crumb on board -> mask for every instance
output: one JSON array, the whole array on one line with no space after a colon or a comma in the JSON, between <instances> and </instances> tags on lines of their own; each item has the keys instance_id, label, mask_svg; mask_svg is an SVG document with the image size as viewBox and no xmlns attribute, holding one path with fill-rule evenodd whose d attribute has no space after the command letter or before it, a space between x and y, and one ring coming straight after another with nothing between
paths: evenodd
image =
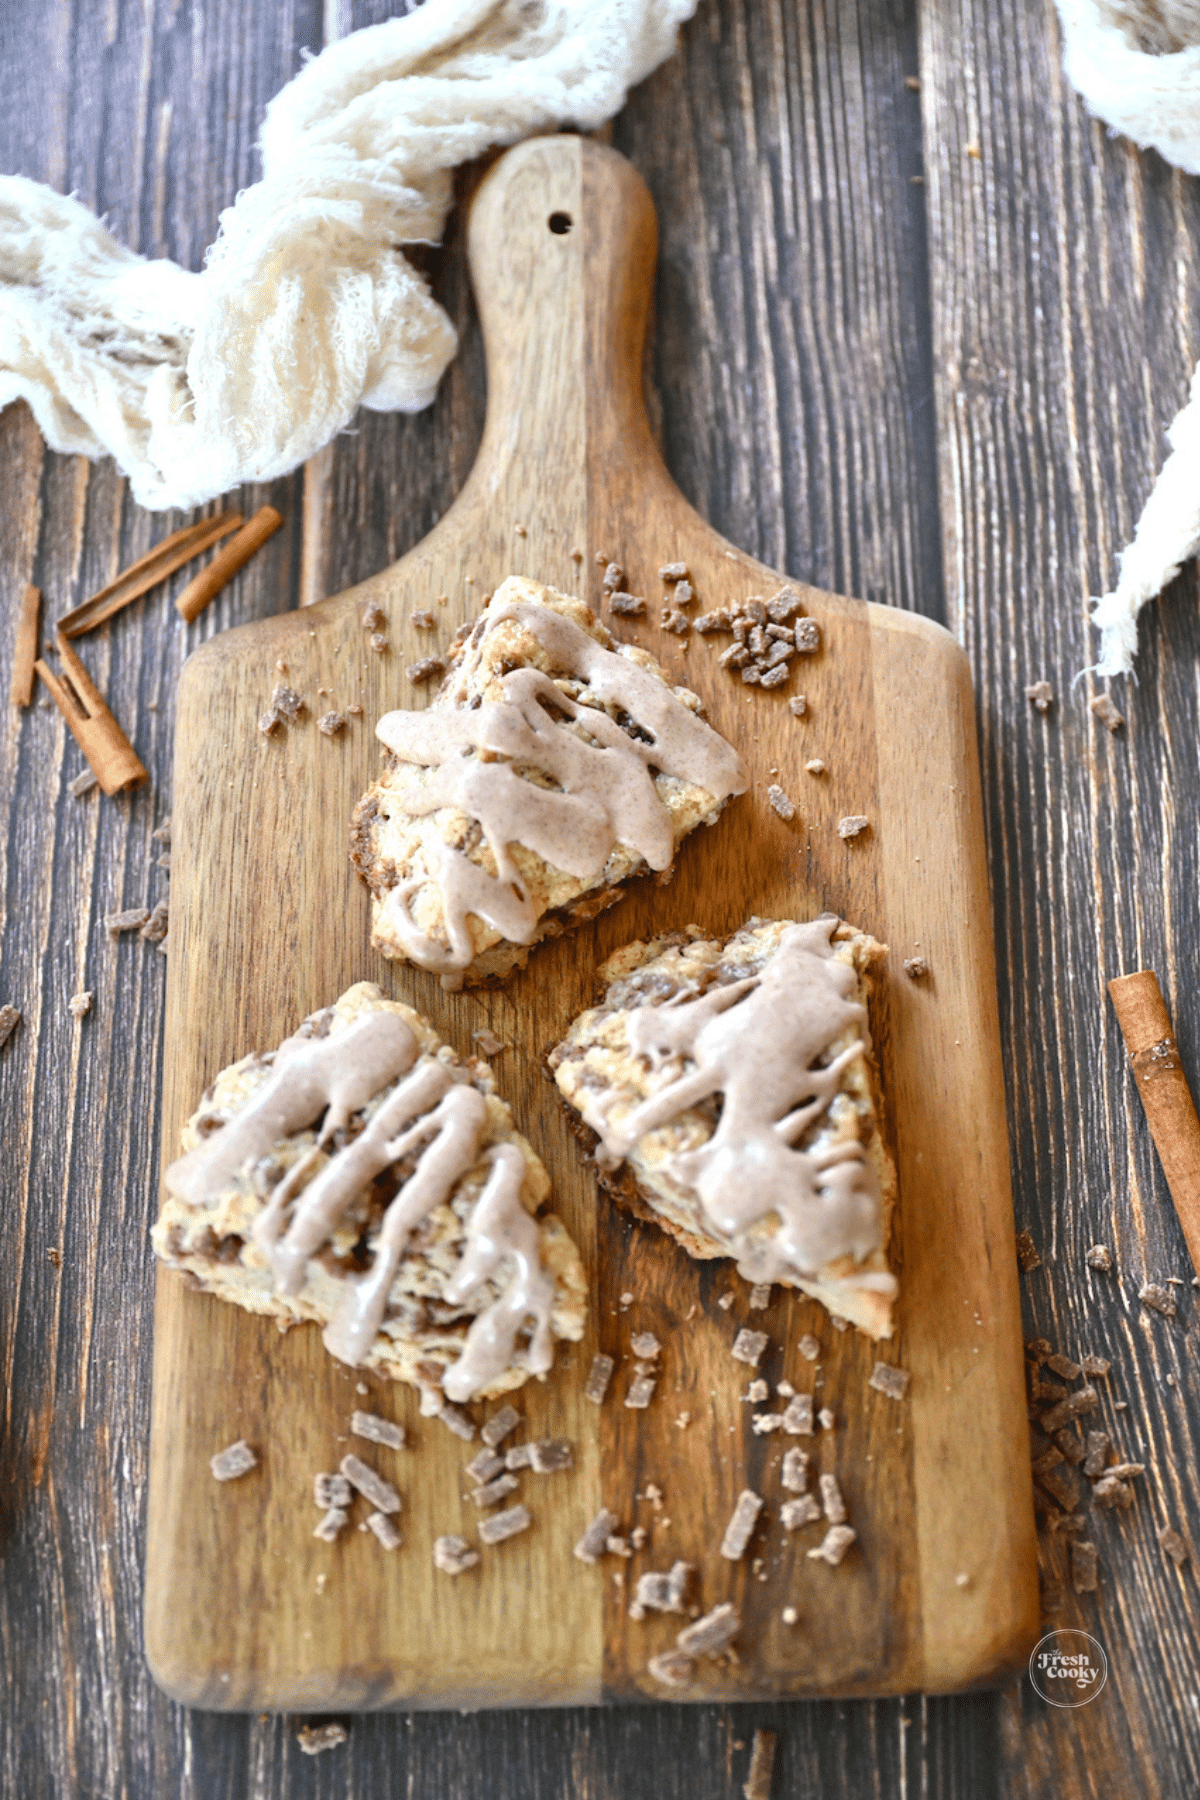
<instances>
[{"instance_id":1,"label":"crumb on board","mask_svg":"<svg viewBox=\"0 0 1200 1800\"><path fill-rule=\"evenodd\" d=\"M349 1516L347 1511L340 1507L330 1507L323 1515L312 1534L318 1540L330 1543L334 1542L348 1523Z\"/></svg>"},{"instance_id":2,"label":"crumb on board","mask_svg":"<svg viewBox=\"0 0 1200 1800\"><path fill-rule=\"evenodd\" d=\"M1041 1266L1042 1260L1033 1240L1032 1234L1027 1227L1016 1233L1016 1252L1018 1264L1022 1272L1030 1272Z\"/></svg>"},{"instance_id":3,"label":"crumb on board","mask_svg":"<svg viewBox=\"0 0 1200 1800\"><path fill-rule=\"evenodd\" d=\"M624 1402L626 1408L643 1409L648 1407L653 1397L656 1385L656 1377L647 1373L638 1373L630 1384Z\"/></svg>"},{"instance_id":4,"label":"crumb on board","mask_svg":"<svg viewBox=\"0 0 1200 1800\"><path fill-rule=\"evenodd\" d=\"M763 1503L762 1497L749 1488L742 1490L726 1528L719 1551L720 1555L730 1561L741 1560L755 1528Z\"/></svg>"},{"instance_id":5,"label":"crumb on board","mask_svg":"<svg viewBox=\"0 0 1200 1800\"><path fill-rule=\"evenodd\" d=\"M1090 1247L1086 1254L1086 1261L1089 1267L1104 1272L1111 1271L1113 1264L1110 1250L1104 1244L1098 1244Z\"/></svg>"},{"instance_id":6,"label":"crumb on board","mask_svg":"<svg viewBox=\"0 0 1200 1800\"><path fill-rule=\"evenodd\" d=\"M717 1656L727 1648L740 1630L740 1616L732 1602L723 1602L679 1632L676 1639L676 1648L689 1656L700 1655Z\"/></svg>"},{"instance_id":7,"label":"crumb on board","mask_svg":"<svg viewBox=\"0 0 1200 1800\"><path fill-rule=\"evenodd\" d=\"M729 1310L732 1306L736 1297L734 1291L730 1290L718 1298L717 1305L722 1310Z\"/></svg>"},{"instance_id":8,"label":"crumb on board","mask_svg":"<svg viewBox=\"0 0 1200 1800\"><path fill-rule=\"evenodd\" d=\"M481 1054L486 1057L493 1057L508 1049L507 1045L486 1028L479 1028L472 1033L473 1040Z\"/></svg>"},{"instance_id":9,"label":"crumb on board","mask_svg":"<svg viewBox=\"0 0 1200 1800\"><path fill-rule=\"evenodd\" d=\"M646 1361L652 1361L659 1355L662 1347L660 1342L654 1334L649 1332L639 1332L633 1334L630 1341L632 1351L636 1357Z\"/></svg>"},{"instance_id":10,"label":"crumb on board","mask_svg":"<svg viewBox=\"0 0 1200 1800\"><path fill-rule=\"evenodd\" d=\"M605 1399L615 1366L615 1359L611 1356L600 1353L594 1356L584 1390L584 1397L593 1404L600 1405Z\"/></svg>"},{"instance_id":11,"label":"crumb on board","mask_svg":"<svg viewBox=\"0 0 1200 1800\"><path fill-rule=\"evenodd\" d=\"M605 1551L608 1541L618 1523L617 1514L602 1506L573 1548L573 1555L584 1564L594 1565Z\"/></svg>"},{"instance_id":12,"label":"crumb on board","mask_svg":"<svg viewBox=\"0 0 1200 1800\"><path fill-rule=\"evenodd\" d=\"M160 944L166 939L169 928L169 908L167 900L161 900L153 908L148 919L140 929L139 936L144 941Z\"/></svg>"},{"instance_id":13,"label":"crumb on board","mask_svg":"<svg viewBox=\"0 0 1200 1800\"><path fill-rule=\"evenodd\" d=\"M348 722L345 714L339 711L333 710L322 715L318 721L318 730L327 737L333 737L346 729Z\"/></svg>"},{"instance_id":14,"label":"crumb on board","mask_svg":"<svg viewBox=\"0 0 1200 1800\"><path fill-rule=\"evenodd\" d=\"M289 723L297 720L306 709L306 701L297 691L285 684L277 684L272 693L270 703L270 710Z\"/></svg>"},{"instance_id":15,"label":"crumb on board","mask_svg":"<svg viewBox=\"0 0 1200 1800\"><path fill-rule=\"evenodd\" d=\"M389 650L389 640L383 632L376 632L371 635L368 641L369 647L374 654L382 656Z\"/></svg>"},{"instance_id":16,"label":"crumb on board","mask_svg":"<svg viewBox=\"0 0 1200 1800\"><path fill-rule=\"evenodd\" d=\"M480 1435L483 1442L488 1448L495 1449L516 1427L521 1422L521 1414L510 1404L506 1404L481 1426Z\"/></svg>"},{"instance_id":17,"label":"crumb on board","mask_svg":"<svg viewBox=\"0 0 1200 1800\"><path fill-rule=\"evenodd\" d=\"M257 1466L258 1458L254 1450L243 1440L239 1439L210 1458L210 1468L214 1478L222 1482L240 1478Z\"/></svg>"},{"instance_id":18,"label":"crumb on board","mask_svg":"<svg viewBox=\"0 0 1200 1800\"><path fill-rule=\"evenodd\" d=\"M602 587L611 592L615 592L623 588L625 577L624 570L616 561L610 560L605 567L602 579Z\"/></svg>"},{"instance_id":19,"label":"crumb on board","mask_svg":"<svg viewBox=\"0 0 1200 1800\"><path fill-rule=\"evenodd\" d=\"M835 1415L829 1407L822 1407L817 1416L818 1422L822 1430L833 1430L836 1423Z\"/></svg>"},{"instance_id":20,"label":"crumb on board","mask_svg":"<svg viewBox=\"0 0 1200 1800\"><path fill-rule=\"evenodd\" d=\"M400 1496L394 1487L375 1471L353 1454L348 1454L343 1457L339 1466L341 1474L379 1511L385 1513L399 1512L401 1505Z\"/></svg>"},{"instance_id":21,"label":"crumb on board","mask_svg":"<svg viewBox=\"0 0 1200 1800\"><path fill-rule=\"evenodd\" d=\"M903 964L904 972L911 980L918 981L926 977L929 972L929 964L926 958L918 956L904 959Z\"/></svg>"},{"instance_id":22,"label":"crumb on board","mask_svg":"<svg viewBox=\"0 0 1200 1800\"><path fill-rule=\"evenodd\" d=\"M1111 733L1118 731L1125 723L1124 717L1118 710L1108 694L1103 694L1091 699L1090 709Z\"/></svg>"},{"instance_id":23,"label":"crumb on board","mask_svg":"<svg viewBox=\"0 0 1200 1800\"><path fill-rule=\"evenodd\" d=\"M435 616L426 609L416 609L410 615L410 623L417 629L423 631L435 630L437 622Z\"/></svg>"},{"instance_id":24,"label":"crumb on board","mask_svg":"<svg viewBox=\"0 0 1200 1800\"><path fill-rule=\"evenodd\" d=\"M687 564L682 561L673 561L663 564L659 569L659 578L666 583L675 583L686 580L689 572Z\"/></svg>"},{"instance_id":25,"label":"crumb on board","mask_svg":"<svg viewBox=\"0 0 1200 1800\"><path fill-rule=\"evenodd\" d=\"M352 1493L351 1485L342 1474L319 1472L313 1476L313 1498L316 1505L323 1509L348 1507L351 1503Z\"/></svg>"},{"instance_id":26,"label":"crumb on board","mask_svg":"<svg viewBox=\"0 0 1200 1800\"><path fill-rule=\"evenodd\" d=\"M406 1432L404 1427L384 1418L356 1409L351 1415L350 1427L352 1435L395 1449L400 1449L405 1446Z\"/></svg>"},{"instance_id":27,"label":"crumb on board","mask_svg":"<svg viewBox=\"0 0 1200 1800\"><path fill-rule=\"evenodd\" d=\"M610 597L609 604L610 612L619 616L637 617L645 614L645 601L642 597L621 593L613 593Z\"/></svg>"},{"instance_id":28,"label":"crumb on board","mask_svg":"<svg viewBox=\"0 0 1200 1800\"><path fill-rule=\"evenodd\" d=\"M744 1327L738 1332L731 1349L733 1359L752 1367L757 1367L768 1345L768 1334Z\"/></svg>"},{"instance_id":29,"label":"crumb on board","mask_svg":"<svg viewBox=\"0 0 1200 1800\"><path fill-rule=\"evenodd\" d=\"M763 1378L756 1378L749 1385L743 1399L746 1403L755 1404L760 1403L768 1398L770 1392L769 1385Z\"/></svg>"},{"instance_id":30,"label":"crumb on board","mask_svg":"<svg viewBox=\"0 0 1200 1800\"><path fill-rule=\"evenodd\" d=\"M679 1613L683 1611L683 1603L694 1566L683 1561L677 1561L668 1572L648 1571L639 1576L630 1612L635 1607L667 1613Z\"/></svg>"},{"instance_id":31,"label":"crumb on board","mask_svg":"<svg viewBox=\"0 0 1200 1800\"><path fill-rule=\"evenodd\" d=\"M1134 1497L1133 1490L1114 1471L1105 1474L1092 1485L1092 1501L1104 1510L1126 1510L1132 1506Z\"/></svg>"},{"instance_id":32,"label":"crumb on board","mask_svg":"<svg viewBox=\"0 0 1200 1800\"><path fill-rule=\"evenodd\" d=\"M1054 704L1055 695L1048 681L1043 679L1025 687L1025 695L1037 711L1044 713Z\"/></svg>"},{"instance_id":33,"label":"crumb on board","mask_svg":"<svg viewBox=\"0 0 1200 1800\"><path fill-rule=\"evenodd\" d=\"M779 1413L756 1414L752 1422L752 1429L755 1435L768 1435L783 1428L784 1415Z\"/></svg>"},{"instance_id":34,"label":"crumb on board","mask_svg":"<svg viewBox=\"0 0 1200 1800\"><path fill-rule=\"evenodd\" d=\"M831 1568L839 1565L849 1547L856 1539L856 1532L846 1524L835 1524L830 1527L820 1545L808 1551L807 1555L810 1560L824 1560Z\"/></svg>"},{"instance_id":35,"label":"crumb on board","mask_svg":"<svg viewBox=\"0 0 1200 1800\"><path fill-rule=\"evenodd\" d=\"M634 1302L635 1296L632 1291L623 1291L619 1297L619 1309L623 1311L628 1309Z\"/></svg>"},{"instance_id":36,"label":"crumb on board","mask_svg":"<svg viewBox=\"0 0 1200 1800\"><path fill-rule=\"evenodd\" d=\"M114 936L123 932L140 929L150 918L150 909L143 907L136 907L106 915L104 922L105 929Z\"/></svg>"},{"instance_id":37,"label":"crumb on board","mask_svg":"<svg viewBox=\"0 0 1200 1800\"><path fill-rule=\"evenodd\" d=\"M837 828L838 836L843 839L853 839L869 829L869 819L864 815L846 815L840 819Z\"/></svg>"},{"instance_id":38,"label":"crumb on board","mask_svg":"<svg viewBox=\"0 0 1200 1800\"><path fill-rule=\"evenodd\" d=\"M801 1355L810 1361L816 1361L820 1354L820 1343L812 1333L805 1333L798 1342L798 1348Z\"/></svg>"},{"instance_id":39,"label":"crumb on board","mask_svg":"<svg viewBox=\"0 0 1200 1800\"><path fill-rule=\"evenodd\" d=\"M481 1520L478 1529L481 1541L490 1545L503 1541L527 1529L532 1524L532 1516L523 1504L517 1504L502 1512Z\"/></svg>"},{"instance_id":40,"label":"crumb on board","mask_svg":"<svg viewBox=\"0 0 1200 1800\"><path fill-rule=\"evenodd\" d=\"M801 694L789 697L788 705L790 713L795 717L804 717L807 712L807 697Z\"/></svg>"},{"instance_id":41,"label":"crumb on board","mask_svg":"<svg viewBox=\"0 0 1200 1800\"><path fill-rule=\"evenodd\" d=\"M435 677L444 673L445 665L443 658L433 656L420 659L405 668L406 678L414 685L423 685Z\"/></svg>"},{"instance_id":42,"label":"crumb on board","mask_svg":"<svg viewBox=\"0 0 1200 1800\"><path fill-rule=\"evenodd\" d=\"M22 1015L19 1010L10 1004L6 1003L0 1007L0 1047L7 1043L22 1020Z\"/></svg>"},{"instance_id":43,"label":"crumb on board","mask_svg":"<svg viewBox=\"0 0 1200 1800\"><path fill-rule=\"evenodd\" d=\"M386 616L381 607L374 603L370 603L364 610L361 616L361 624L363 629L369 632L377 632L386 622Z\"/></svg>"},{"instance_id":44,"label":"crumb on board","mask_svg":"<svg viewBox=\"0 0 1200 1800\"><path fill-rule=\"evenodd\" d=\"M74 1018L79 1019L91 1011L94 997L92 991L83 990L73 995L68 1002L68 1010Z\"/></svg>"},{"instance_id":45,"label":"crumb on board","mask_svg":"<svg viewBox=\"0 0 1200 1800\"><path fill-rule=\"evenodd\" d=\"M92 770L88 769L80 773L67 784L72 797L81 798L98 787L98 778Z\"/></svg>"},{"instance_id":46,"label":"crumb on board","mask_svg":"<svg viewBox=\"0 0 1200 1800\"><path fill-rule=\"evenodd\" d=\"M777 1383L776 1391L777 1395L782 1398L789 1399L793 1397L796 1391L793 1385L788 1380L784 1379Z\"/></svg>"},{"instance_id":47,"label":"crumb on board","mask_svg":"<svg viewBox=\"0 0 1200 1800\"><path fill-rule=\"evenodd\" d=\"M905 1398L911 1378L908 1371L898 1367L877 1361L867 1382L869 1387L893 1399Z\"/></svg>"},{"instance_id":48,"label":"crumb on board","mask_svg":"<svg viewBox=\"0 0 1200 1800\"><path fill-rule=\"evenodd\" d=\"M630 1558L633 1553L629 1540L617 1534L610 1533L605 1546L607 1553L626 1559Z\"/></svg>"},{"instance_id":49,"label":"crumb on board","mask_svg":"<svg viewBox=\"0 0 1200 1800\"><path fill-rule=\"evenodd\" d=\"M280 714L275 709L268 709L261 714L257 722L257 729L260 734L266 737L272 736L281 729L283 722Z\"/></svg>"},{"instance_id":50,"label":"crumb on board","mask_svg":"<svg viewBox=\"0 0 1200 1800\"><path fill-rule=\"evenodd\" d=\"M458 1575L479 1563L479 1554L460 1536L448 1534L436 1537L433 1547L433 1560L436 1568L451 1575Z\"/></svg>"},{"instance_id":51,"label":"crumb on board","mask_svg":"<svg viewBox=\"0 0 1200 1800\"><path fill-rule=\"evenodd\" d=\"M314 1756L338 1746L347 1741L348 1734L345 1727L337 1723L328 1723L318 1726L301 1726L295 1735L302 1754Z\"/></svg>"},{"instance_id":52,"label":"crumb on board","mask_svg":"<svg viewBox=\"0 0 1200 1800\"><path fill-rule=\"evenodd\" d=\"M660 622L663 629L678 636L684 636L690 633L692 623L686 614L676 608L662 608L660 614ZM613 610L617 610L616 603L614 597Z\"/></svg>"},{"instance_id":53,"label":"crumb on board","mask_svg":"<svg viewBox=\"0 0 1200 1800\"><path fill-rule=\"evenodd\" d=\"M1090 1377L1106 1377L1110 1371L1111 1365L1108 1359L1088 1353L1081 1359L1081 1369L1084 1374Z\"/></svg>"},{"instance_id":54,"label":"crumb on board","mask_svg":"<svg viewBox=\"0 0 1200 1800\"><path fill-rule=\"evenodd\" d=\"M1138 1297L1143 1304L1167 1318L1174 1318L1177 1313L1177 1303L1174 1296L1166 1287L1147 1282L1138 1290Z\"/></svg>"},{"instance_id":55,"label":"crumb on board","mask_svg":"<svg viewBox=\"0 0 1200 1800\"><path fill-rule=\"evenodd\" d=\"M759 1727L754 1733L751 1748L751 1756L747 1779L743 1787L744 1800L770 1800L776 1748L776 1733Z\"/></svg>"}]
</instances>

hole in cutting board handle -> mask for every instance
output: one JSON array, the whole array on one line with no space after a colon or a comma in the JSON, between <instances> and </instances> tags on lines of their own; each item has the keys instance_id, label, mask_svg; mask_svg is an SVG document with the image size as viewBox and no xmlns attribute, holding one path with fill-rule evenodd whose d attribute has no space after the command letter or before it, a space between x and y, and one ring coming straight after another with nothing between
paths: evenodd
<instances>
[{"instance_id":1,"label":"hole in cutting board handle","mask_svg":"<svg viewBox=\"0 0 1200 1800\"><path fill-rule=\"evenodd\" d=\"M557 235L564 235L571 232L573 221L570 215L561 211L556 211L549 216L548 225L551 232Z\"/></svg>"}]
</instances>

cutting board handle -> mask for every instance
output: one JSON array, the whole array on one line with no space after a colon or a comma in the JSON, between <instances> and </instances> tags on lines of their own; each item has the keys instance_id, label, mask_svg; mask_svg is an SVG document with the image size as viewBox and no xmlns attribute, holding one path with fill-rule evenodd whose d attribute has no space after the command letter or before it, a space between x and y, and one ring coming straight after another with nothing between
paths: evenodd
<instances>
[{"instance_id":1,"label":"cutting board handle","mask_svg":"<svg viewBox=\"0 0 1200 1800\"><path fill-rule=\"evenodd\" d=\"M650 459L654 472L669 480L653 441L643 401L642 356L657 253L657 224L653 203L643 179L618 152L576 135L564 134L525 141L500 159L476 192L468 224L468 253L487 355L488 401L484 435L473 476L493 502L513 465L536 454L555 485L594 473L603 455Z\"/></svg>"}]
</instances>

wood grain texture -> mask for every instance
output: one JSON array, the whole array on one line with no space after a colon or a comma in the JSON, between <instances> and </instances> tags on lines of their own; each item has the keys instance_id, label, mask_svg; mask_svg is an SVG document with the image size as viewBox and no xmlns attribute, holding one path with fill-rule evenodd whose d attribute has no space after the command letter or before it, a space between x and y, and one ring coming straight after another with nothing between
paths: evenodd
<instances>
[{"instance_id":1,"label":"wood grain texture","mask_svg":"<svg viewBox=\"0 0 1200 1800\"><path fill-rule=\"evenodd\" d=\"M486 177L471 208L468 244L488 356L489 406L478 462L451 512L405 559L339 598L222 636L189 662L179 694L163 1155L215 1070L255 1046L270 1046L356 979L372 978L425 1013L460 1050L484 1023L508 1046L497 1070L516 1117L550 1167L555 1207L581 1247L593 1286L599 1346L627 1362L629 1329L651 1328L667 1346L655 1404L643 1414L622 1407L627 1370L600 1412L581 1399L593 1335L544 1388L521 1396L531 1432L574 1441L576 1470L523 1488L537 1527L452 1584L431 1567L432 1538L449 1529L472 1537L459 1442L437 1426L417 1427L418 1451L401 1461L406 1544L382 1574L373 1542L318 1548L309 1537L311 1471L331 1464L354 1384L307 1329L281 1345L273 1326L159 1278L147 1571L147 1650L158 1678L174 1696L210 1706L496 1705L660 1696L645 1663L675 1636L671 1621L630 1622L624 1585L678 1556L697 1568L701 1606L732 1597L744 1617L736 1668L702 1670L688 1698L963 1688L1022 1662L1037 1635L1030 1478L1011 1448L1025 1436L1019 1323L973 711L965 657L946 631L913 615L803 590L823 651L799 664L791 685L809 698L806 718L720 669L714 644L672 637L658 626L661 562L684 559L702 606L727 606L780 581L731 547L682 500L658 456L641 401L642 344L656 249L653 204L631 165L613 151L564 136L515 148ZM593 997L596 965L622 943L695 920L724 936L751 915L807 918L831 907L892 945L891 972L873 1022L902 1190L892 1251L903 1276L898 1338L884 1353L913 1372L911 1395L901 1407L866 1390L876 1347L832 1331L815 1306L781 1290L763 1322L776 1346L763 1372L811 1386L794 1345L806 1329L823 1339L821 1396L839 1420L813 1460L838 1471L862 1551L835 1573L807 1565L808 1541L778 1528L780 1442L755 1438L730 1344L747 1317L745 1284L728 1313L715 1300L733 1281L729 1266L694 1266L657 1230L630 1229L601 1197L542 1070L542 1056ZM624 631L700 692L713 725L740 748L751 775L751 794L681 854L670 886L639 882L616 911L539 952L496 995L444 995L436 976L387 964L368 949L367 908L344 855L348 815L381 761L370 726L391 705L422 703L401 670L432 646L408 621L414 607L435 611L440 649L507 573L528 573L594 602L609 558L649 600L649 618ZM570 1546L601 1503L652 1531L623 1584L573 1563ZM295 725L276 744L255 730L281 666L311 709L360 702L364 718L341 740ZM766 1496L765 1583L714 1554L743 1487ZM265 1446L262 1474L198 1508L209 1454L239 1435ZM388 656L371 654L361 619L368 605L387 614ZM797 798L801 818L786 826L765 802L773 778ZM923 988L903 978L902 958L920 949L934 970ZM669 1525L635 1501L650 1480L664 1490ZM862 841L842 840L836 822L851 811L872 821ZM385 1404L415 1418L415 1399L384 1386ZM803 1630L780 1623L787 1600L801 1607ZM819 752L830 767L818 780L803 765Z\"/></svg>"},{"instance_id":2,"label":"wood grain texture","mask_svg":"<svg viewBox=\"0 0 1200 1800\"><path fill-rule=\"evenodd\" d=\"M1006 1793L1069 1800L1126 1785L1150 1797L1191 1794L1200 1780L1200 1734L1188 1708L1198 1620L1195 1574L1167 1562L1155 1539L1166 1521L1193 1535L1200 1400L1193 1375L1197 1328L1190 1262L1151 1144L1104 983L1138 966L1157 969L1192 1082L1200 1069L1200 1024L1194 1002L1199 641L1193 568L1143 618L1137 679L1112 686L1127 725L1113 736L1088 711L1094 681L1071 682L1096 653L1085 600L1112 583L1115 552L1128 537L1164 449L1163 429L1184 397L1200 337L1200 194L1195 183L1107 134L1064 85L1053 6L1033 0L1004 9L958 0L923 10L922 64L947 599L976 669L1019 1225L1031 1228L1045 1263L1024 1280L1027 1326L1072 1354L1090 1349L1113 1359L1099 1420L1121 1451L1149 1465L1132 1514L1088 1514L1102 1569L1097 1595L1071 1594L1061 1540L1042 1545L1047 1625L1077 1625L1099 1637L1109 1656L1108 1694L1078 1713L1047 1710L1024 1683L1002 1712ZM1139 1286L1179 1276L1180 1317L1168 1322L1138 1304ZM1058 701L1044 718L1024 701L1024 684L1047 677ZM1114 1274L1088 1271L1082 1255L1097 1240L1112 1247Z\"/></svg>"}]
</instances>

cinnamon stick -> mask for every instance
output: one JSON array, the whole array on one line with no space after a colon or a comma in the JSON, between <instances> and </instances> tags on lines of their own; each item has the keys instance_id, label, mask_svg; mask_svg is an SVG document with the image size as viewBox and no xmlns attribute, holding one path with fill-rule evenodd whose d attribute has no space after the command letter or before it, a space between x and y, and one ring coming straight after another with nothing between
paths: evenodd
<instances>
[{"instance_id":1,"label":"cinnamon stick","mask_svg":"<svg viewBox=\"0 0 1200 1800\"><path fill-rule=\"evenodd\" d=\"M218 554L209 566L194 577L176 598L176 608L187 623L191 623L199 614L222 590L232 578L282 524L282 516L272 506L264 505L242 528Z\"/></svg>"},{"instance_id":2,"label":"cinnamon stick","mask_svg":"<svg viewBox=\"0 0 1200 1800\"><path fill-rule=\"evenodd\" d=\"M149 779L147 772L74 651L60 632L57 639L57 647L65 669L62 676L57 676L42 659L35 663L37 673L46 685L105 793L112 795Z\"/></svg>"},{"instance_id":3,"label":"cinnamon stick","mask_svg":"<svg viewBox=\"0 0 1200 1800\"><path fill-rule=\"evenodd\" d=\"M10 693L12 704L24 708L32 704L42 596L40 590L32 585L26 585L24 592L20 618L18 624Z\"/></svg>"},{"instance_id":4,"label":"cinnamon stick","mask_svg":"<svg viewBox=\"0 0 1200 1800\"><path fill-rule=\"evenodd\" d=\"M232 511L181 529L154 547L106 586L58 621L57 630L64 638L74 638L94 628L158 584L221 538L242 525L242 514Z\"/></svg>"},{"instance_id":5,"label":"cinnamon stick","mask_svg":"<svg viewBox=\"0 0 1200 1800\"><path fill-rule=\"evenodd\" d=\"M1200 1121L1186 1078L1155 972L1146 970L1109 981L1109 990L1125 1042L1152 1136L1195 1269L1200 1273Z\"/></svg>"}]
</instances>

